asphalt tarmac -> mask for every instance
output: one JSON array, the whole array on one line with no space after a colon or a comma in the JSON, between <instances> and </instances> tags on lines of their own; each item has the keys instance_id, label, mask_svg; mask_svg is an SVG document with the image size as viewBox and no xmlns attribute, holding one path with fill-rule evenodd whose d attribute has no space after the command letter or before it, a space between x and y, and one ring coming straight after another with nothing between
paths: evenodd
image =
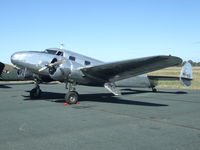
<instances>
[{"instance_id":1,"label":"asphalt tarmac","mask_svg":"<svg viewBox=\"0 0 200 150\"><path fill-rule=\"evenodd\" d=\"M64 84L60 84L40 85L43 91L42 98L38 100L29 100L29 92L33 85L24 84L26 85L0 85L0 150L42 150L46 149L51 150L111 150L140 150L144 149L149 150L199 150L200 146L200 90L161 89L157 93L153 93L148 89L122 89L123 96L117 97L112 95L103 88L81 86L76 89L80 94L80 104L65 106L63 99L65 92Z\"/></svg>"}]
</instances>

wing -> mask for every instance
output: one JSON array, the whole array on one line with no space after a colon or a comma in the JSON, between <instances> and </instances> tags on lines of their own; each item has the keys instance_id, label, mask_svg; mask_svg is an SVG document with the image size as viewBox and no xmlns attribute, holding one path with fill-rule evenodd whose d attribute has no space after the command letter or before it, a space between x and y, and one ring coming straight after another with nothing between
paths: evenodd
<instances>
[{"instance_id":1,"label":"wing","mask_svg":"<svg viewBox=\"0 0 200 150\"><path fill-rule=\"evenodd\" d=\"M102 80L102 81L107 82L113 82L128 78L142 74L150 72L168 67L178 65L182 63L182 59L178 57L172 56L154 56L150 57L147 57L136 59L129 60L116 62L103 64L101 65L86 68L82 68L81 70L84 74L86 76L91 77Z\"/></svg>"}]
</instances>

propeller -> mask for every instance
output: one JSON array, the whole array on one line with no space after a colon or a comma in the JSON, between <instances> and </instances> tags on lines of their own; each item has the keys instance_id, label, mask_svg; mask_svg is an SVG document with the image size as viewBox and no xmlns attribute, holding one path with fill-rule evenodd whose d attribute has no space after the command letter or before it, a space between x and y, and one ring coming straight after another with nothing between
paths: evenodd
<instances>
[{"instance_id":1,"label":"propeller","mask_svg":"<svg viewBox=\"0 0 200 150\"><path fill-rule=\"evenodd\" d=\"M68 80L68 79L70 75L73 71L74 69L74 65L72 61L66 59L58 60L57 62L57 59L54 59L50 62L52 63L47 64L43 67L41 67L38 71L40 72L45 70L48 69L49 76L53 79L56 80L60 81L67 80ZM75 64L77 65L79 64ZM77 67L79 66L75 66Z\"/></svg>"},{"instance_id":2,"label":"propeller","mask_svg":"<svg viewBox=\"0 0 200 150\"><path fill-rule=\"evenodd\" d=\"M52 66L52 67L48 69L50 77L55 80L61 81L66 80L68 80L70 74L72 73L73 69L73 65L71 61L69 60L68 59L65 63L61 64L58 66Z\"/></svg>"},{"instance_id":3,"label":"propeller","mask_svg":"<svg viewBox=\"0 0 200 150\"><path fill-rule=\"evenodd\" d=\"M47 69L51 69L57 65L58 65L62 64L66 62L66 59L62 59L62 60L54 62L55 63L51 63L47 64L43 67L38 70L40 72L41 72Z\"/></svg>"}]
</instances>

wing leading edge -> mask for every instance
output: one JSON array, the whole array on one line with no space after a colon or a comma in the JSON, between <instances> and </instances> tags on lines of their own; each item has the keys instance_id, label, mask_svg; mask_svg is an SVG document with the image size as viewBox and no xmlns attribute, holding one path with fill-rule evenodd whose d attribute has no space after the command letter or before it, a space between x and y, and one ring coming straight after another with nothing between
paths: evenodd
<instances>
[{"instance_id":1,"label":"wing leading edge","mask_svg":"<svg viewBox=\"0 0 200 150\"><path fill-rule=\"evenodd\" d=\"M105 82L113 82L128 78L146 73L165 68L178 65L182 63L182 59L178 57L172 56L166 56L162 55L164 56L157 56L147 57L129 60L121 61L117 62L107 63L100 65L84 68L81 69L81 70L86 76L93 77L97 78Z\"/></svg>"}]
</instances>

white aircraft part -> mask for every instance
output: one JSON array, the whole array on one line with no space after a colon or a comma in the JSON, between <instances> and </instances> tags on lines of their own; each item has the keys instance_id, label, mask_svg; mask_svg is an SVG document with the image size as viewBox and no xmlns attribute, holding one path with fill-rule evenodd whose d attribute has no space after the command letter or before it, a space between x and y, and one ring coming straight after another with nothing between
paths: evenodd
<instances>
[{"instance_id":1,"label":"white aircraft part","mask_svg":"<svg viewBox=\"0 0 200 150\"><path fill-rule=\"evenodd\" d=\"M116 87L114 83L105 83L104 86L106 89L112 93L117 96L120 95L121 95L121 93Z\"/></svg>"},{"instance_id":2,"label":"white aircraft part","mask_svg":"<svg viewBox=\"0 0 200 150\"><path fill-rule=\"evenodd\" d=\"M186 86L190 86L192 83L193 76L192 69L192 65L188 62L186 62L182 68L180 75L180 81L182 85Z\"/></svg>"}]
</instances>

